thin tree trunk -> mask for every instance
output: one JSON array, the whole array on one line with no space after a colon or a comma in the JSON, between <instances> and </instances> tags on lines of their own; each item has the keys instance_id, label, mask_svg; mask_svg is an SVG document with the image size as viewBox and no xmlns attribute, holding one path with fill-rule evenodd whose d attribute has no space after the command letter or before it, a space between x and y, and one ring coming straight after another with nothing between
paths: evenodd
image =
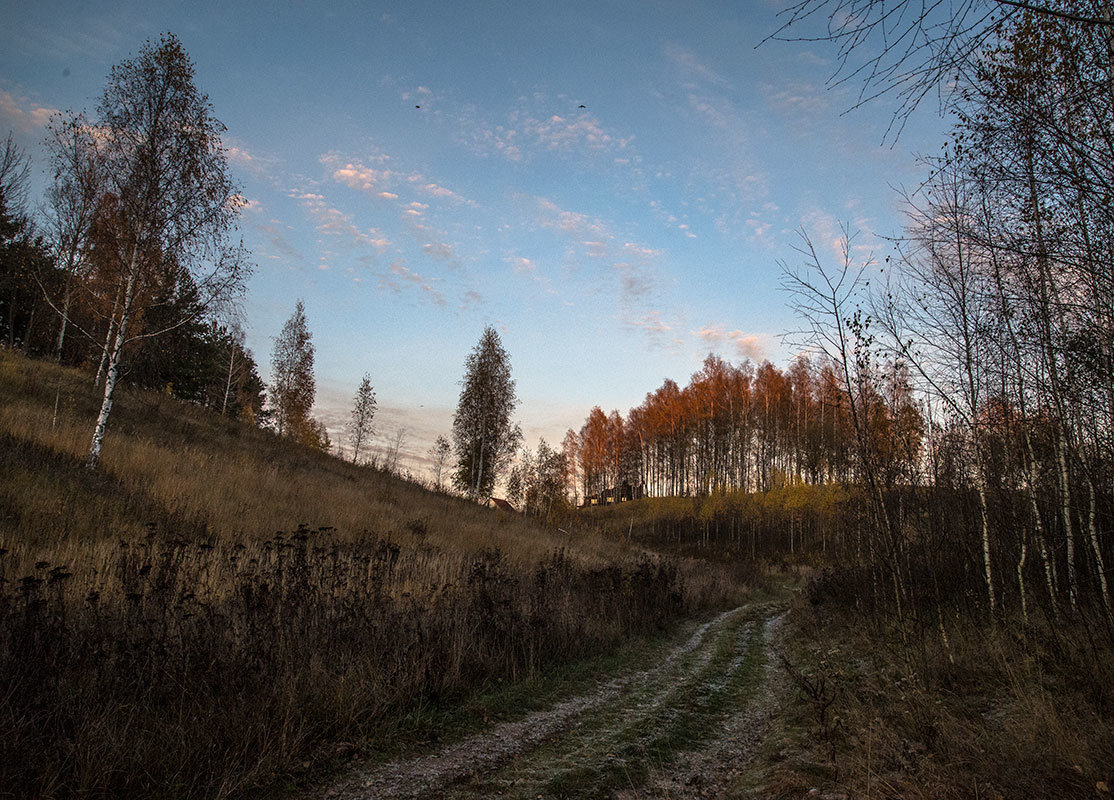
<instances>
[{"instance_id":1,"label":"thin tree trunk","mask_svg":"<svg viewBox=\"0 0 1114 800\"><path fill-rule=\"evenodd\" d=\"M68 282L63 300L63 306L58 336L56 341L55 350L55 360L60 363L62 359L63 349L68 319L71 298L71 294Z\"/></svg>"},{"instance_id":2,"label":"thin tree trunk","mask_svg":"<svg viewBox=\"0 0 1114 800\"><path fill-rule=\"evenodd\" d=\"M1061 486L1061 511L1065 537L1067 569L1069 602L1072 608L1076 608L1078 591L1074 546L1073 528L1071 510L1071 499L1068 469L1065 450L1066 446L1061 426L1058 426L1057 454L1059 467L1059 475Z\"/></svg>"},{"instance_id":3,"label":"thin tree trunk","mask_svg":"<svg viewBox=\"0 0 1114 800\"><path fill-rule=\"evenodd\" d=\"M26 326L22 344L22 348L25 353L29 352L29 347L34 325L36 310L35 305L32 305L32 309L27 326Z\"/></svg>"},{"instance_id":4,"label":"thin tree trunk","mask_svg":"<svg viewBox=\"0 0 1114 800\"><path fill-rule=\"evenodd\" d=\"M222 405L221 416L225 416L231 387L234 366L235 350L233 346L230 350L229 364L226 379L226 383Z\"/></svg>"},{"instance_id":5,"label":"thin tree trunk","mask_svg":"<svg viewBox=\"0 0 1114 800\"><path fill-rule=\"evenodd\" d=\"M60 363L62 359L63 349L68 322L69 310L71 305L73 278L76 262L76 244L71 244L67 258L66 277L63 295L63 305L58 335L55 347L55 360Z\"/></svg>"},{"instance_id":6,"label":"thin tree trunk","mask_svg":"<svg viewBox=\"0 0 1114 800\"><path fill-rule=\"evenodd\" d=\"M109 320L109 324L97 373L95 379L94 386L99 386L104 377L104 373L108 363L110 346L114 339L116 324L116 318L120 305L123 288L118 288L113 307Z\"/></svg>"},{"instance_id":7,"label":"thin tree trunk","mask_svg":"<svg viewBox=\"0 0 1114 800\"><path fill-rule=\"evenodd\" d=\"M1090 496L1089 521L1088 529L1090 542L1095 559L1101 596L1108 620L1114 623L1114 615L1112 609L1105 568L1096 526L1096 493L1093 481L1089 481Z\"/></svg>"},{"instance_id":8,"label":"thin tree trunk","mask_svg":"<svg viewBox=\"0 0 1114 800\"><path fill-rule=\"evenodd\" d=\"M982 546L984 562L984 572L990 611L992 615L996 612L997 605L992 570L989 527L989 520L985 486L985 482L982 475L982 466L980 462L976 465L977 475L977 490L980 507ZM976 459L980 458L976 447Z\"/></svg>"},{"instance_id":9,"label":"thin tree trunk","mask_svg":"<svg viewBox=\"0 0 1114 800\"><path fill-rule=\"evenodd\" d=\"M98 465L108 421L113 403L114 390L119 374L119 367L123 348L126 341L126 336L138 274L138 247L133 247L127 283L121 305L121 313L120 320L109 356L102 404L94 430L86 465L90 469L95 469Z\"/></svg>"}]
</instances>

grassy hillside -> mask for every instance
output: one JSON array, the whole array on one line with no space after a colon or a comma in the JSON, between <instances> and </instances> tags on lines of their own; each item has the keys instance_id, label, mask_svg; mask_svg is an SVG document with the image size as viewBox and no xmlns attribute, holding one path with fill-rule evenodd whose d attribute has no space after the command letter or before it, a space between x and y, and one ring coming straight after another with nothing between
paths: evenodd
<instances>
[{"instance_id":1,"label":"grassy hillside","mask_svg":"<svg viewBox=\"0 0 1114 800\"><path fill-rule=\"evenodd\" d=\"M66 470L84 459L100 399L88 374L5 353L0 358L0 434L7 436L5 466L12 472L4 493L0 535L19 541L9 558L69 558L65 548L79 543L83 554L94 539L113 546L118 538L144 534L148 522L188 527L188 532L255 542L302 523L332 526L342 541L384 535L402 545L422 544L461 553L497 546L514 560L531 561L557 547L570 547L585 561L611 561L620 551L591 536L572 542L562 535L371 470L290 443L264 431L158 394L123 390L114 409L105 451L103 477L91 482Z\"/></svg>"},{"instance_id":2,"label":"grassy hillside","mask_svg":"<svg viewBox=\"0 0 1114 800\"><path fill-rule=\"evenodd\" d=\"M271 434L159 395L120 391L99 473L84 470L83 459L99 399L87 374L5 353L0 356L0 682L0 793L16 796L240 796L281 787L340 742L376 749L397 733L410 711L420 705L444 706L483 687L528 676L655 629L694 609L725 604L740 588L727 571L683 561L663 561L613 539L554 531L284 442Z\"/></svg>"}]
</instances>

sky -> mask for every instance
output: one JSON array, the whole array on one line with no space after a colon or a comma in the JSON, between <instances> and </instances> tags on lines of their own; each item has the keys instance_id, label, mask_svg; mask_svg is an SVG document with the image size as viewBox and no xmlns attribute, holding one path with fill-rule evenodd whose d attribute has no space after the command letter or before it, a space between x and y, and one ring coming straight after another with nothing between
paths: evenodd
<instances>
[{"instance_id":1,"label":"sky","mask_svg":"<svg viewBox=\"0 0 1114 800\"><path fill-rule=\"evenodd\" d=\"M762 41L779 27L780 0L661 2L206 3L153 1L109 3L0 0L0 136L10 130L35 161L39 198L46 179L41 145L46 121L58 110L94 110L111 67L168 30L178 37L196 65L196 81L224 126L230 169L247 202L239 229L255 265L241 307L248 342L267 380L273 340L301 298L316 347L316 413L339 444L357 385L369 373L378 398L377 445L399 443L404 465L420 473L433 438L449 434L466 358L488 324L498 331L511 360L525 441L559 443L567 427L579 429L593 405L625 412L671 377L683 386L708 354L785 365L796 352L782 335L798 327L779 285L782 264L796 266L802 229L833 264L841 224L857 232L856 256L883 258L903 229L900 189L914 187L926 174L916 157L939 152L949 126L932 102L920 107L895 143L885 137L896 101L884 97L853 111L859 84L832 85L837 53L829 43Z\"/></svg>"}]
</instances>

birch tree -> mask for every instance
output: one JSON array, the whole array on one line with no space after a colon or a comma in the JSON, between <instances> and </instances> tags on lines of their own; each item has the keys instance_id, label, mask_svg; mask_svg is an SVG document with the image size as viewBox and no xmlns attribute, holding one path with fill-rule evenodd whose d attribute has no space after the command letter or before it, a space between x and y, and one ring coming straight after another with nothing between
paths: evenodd
<instances>
[{"instance_id":1,"label":"birch tree","mask_svg":"<svg viewBox=\"0 0 1114 800\"><path fill-rule=\"evenodd\" d=\"M352 460L354 464L358 462L359 453L362 446L366 443L373 432L372 424L377 405L375 393L370 381L370 375L365 373L358 388L355 398L349 425L349 441L353 449Z\"/></svg>"},{"instance_id":2,"label":"birch tree","mask_svg":"<svg viewBox=\"0 0 1114 800\"><path fill-rule=\"evenodd\" d=\"M451 454L451 444L443 435L439 435L430 449L428 453L430 459L433 465L434 475L434 484L436 489L440 491L444 488L442 479L445 466Z\"/></svg>"},{"instance_id":3,"label":"birch tree","mask_svg":"<svg viewBox=\"0 0 1114 800\"><path fill-rule=\"evenodd\" d=\"M195 87L193 62L173 34L164 34L157 43L147 42L137 56L113 67L100 104L95 125L104 166L105 193L112 198L115 218L113 242L120 268L114 278L116 301L105 349L106 367L103 399L90 444L87 466L94 469L99 462L125 346L138 339L153 337L197 318L173 320L158 329L145 329L141 323L146 306L167 287L186 281L196 289L198 301L190 312L196 315L238 294L249 269L243 249L230 239L243 201L229 175L221 137L225 126L215 117L207 96Z\"/></svg>"},{"instance_id":4,"label":"birch tree","mask_svg":"<svg viewBox=\"0 0 1114 800\"><path fill-rule=\"evenodd\" d=\"M307 432L311 430L312 422L309 414L314 402L316 391L314 369L315 353L302 301L298 299L292 316L285 322L280 334L275 340L272 356L272 376L269 396L275 429L280 436L288 436L298 439L306 438Z\"/></svg>"},{"instance_id":5,"label":"birch tree","mask_svg":"<svg viewBox=\"0 0 1114 800\"><path fill-rule=\"evenodd\" d=\"M511 377L509 357L496 331L488 326L466 361L462 390L453 425L453 434L457 463L453 479L456 486L475 501L490 495L498 476L507 466L521 439L521 432L510 418L517 403L514 381Z\"/></svg>"}]
</instances>

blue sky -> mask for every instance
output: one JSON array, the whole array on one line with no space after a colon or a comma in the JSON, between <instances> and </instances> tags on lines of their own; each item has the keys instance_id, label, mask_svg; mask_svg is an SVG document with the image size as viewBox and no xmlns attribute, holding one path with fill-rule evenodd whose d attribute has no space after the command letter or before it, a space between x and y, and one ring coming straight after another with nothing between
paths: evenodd
<instances>
[{"instance_id":1,"label":"blue sky","mask_svg":"<svg viewBox=\"0 0 1114 800\"><path fill-rule=\"evenodd\" d=\"M882 142L894 103L883 99L849 114L859 85L828 88L836 53L826 44L759 43L778 26L777 2L348 3L33 3L6 2L0 45L0 134L10 128L42 166L39 144L51 110L94 108L112 66L167 29L179 37L197 65L197 81L225 126L231 167L249 203L240 228L256 264L243 305L248 338L266 379L272 340L300 297L305 303L317 351L318 411L337 441L361 374L369 372L380 402L380 441L394 440L399 430L415 468L435 435L449 432L465 358L488 323L498 329L511 356L520 398L519 419L532 445L540 434L558 443L566 427L579 428L592 405L628 410L669 376L683 385L708 353L784 364L793 354L778 337L795 324L779 289L779 261L798 262L792 248L802 225L828 255L842 221L859 231L860 253L884 254L903 223L896 187L914 187L923 174L913 154L938 152L947 128L932 103L919 110L895 147Z\"/></svg>"}]
</instances>

